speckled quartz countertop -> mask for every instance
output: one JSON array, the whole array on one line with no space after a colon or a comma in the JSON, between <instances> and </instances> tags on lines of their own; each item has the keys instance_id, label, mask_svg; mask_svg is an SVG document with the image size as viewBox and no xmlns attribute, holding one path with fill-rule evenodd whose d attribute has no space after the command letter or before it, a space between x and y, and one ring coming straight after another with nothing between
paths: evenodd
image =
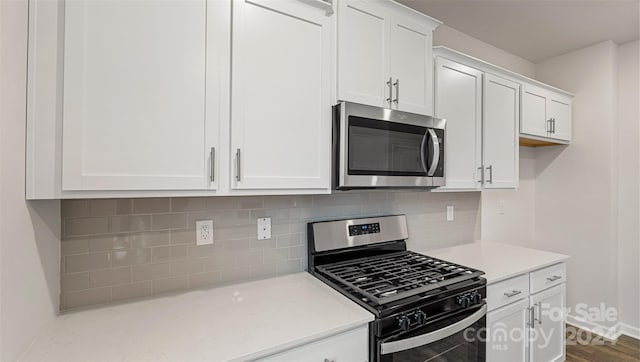
<instances>
[{"instance_id":1,"label":"speckled quartz countertop","mask_svg":"<svg viewBox=\"0 0 640 362\"><path fill-rule=\"evenodd\" d=\"M420 253L469 267L481 270L485 272L483 276L489 284L567 260L570 256L545 251L499 243L482 241L446 248L426 251L422 250L413 250Z\"/></svg>"},{"instance_id":2,"label":"speckled quartz countertop","mask_svg":"<svg viewBox=\"0 0 640 362\"><path fill-rule=\"evenodd\" d=\"M373 315L307 273L299 273L286 276L147 300L64 314L47 326L20 360L26 361L244 361L278 352L366 324L373 319Z\"/></svg>"}]
</instances>

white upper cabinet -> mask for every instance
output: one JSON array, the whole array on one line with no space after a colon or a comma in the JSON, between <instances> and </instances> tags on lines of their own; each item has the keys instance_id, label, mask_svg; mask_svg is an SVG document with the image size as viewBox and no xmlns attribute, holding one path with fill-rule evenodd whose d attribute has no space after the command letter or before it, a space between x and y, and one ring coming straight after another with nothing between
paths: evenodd
<instances>
[{"instance_id":1,"label":"white upper cabinet","mask_svg":"<svg viewBox=\"0 0 640 362\"><path fill-rule=\"evenodd\" d=\"M481 178L482 170L482 100L483 72L478 70L441 57L436 57L435 103L435 117L446 119L445 140L445 180L447 189L476 189L482 186Z\"/></svg>"},{"instance_id":2,"label":"white upper cabinet","mask_svg":"<svg viewBox=\"0 0 640 362\"><path fill-rule=\"evenodd\" d=\"M210 181L212 148L218 147L218 117L215 109L208 109L205 97L207 89L206 77L216 77L214 71L207 75L207 59L228 55L225 49L207 47L207 29L215 32L216 23L208 18L206 0L196 0L183 2L151 1L70 1L65 3L64 24L64 63L62 119L62 190L174 190L215 188L215 182ZM215 94L218 87L211 87Z\"/></svg>"},{"instance_id":3,"label":"white upper cabinet","mask_svg":"<svg viewBox=\"0 0 640 362\"><path fill-rule=\"evenodd\" d=\"M483 150L484 188L516 188L518 184L519 160L518 129L520 109L520 85L516 83L485 72L484 79L483 102Z\"/></svg>"},{"instance_id":4,"label":"white upper cabinet","mask_svg":"<svg viewBox=\"0 0 640 362\"><path fill-rule=\"evenodd\" d=\"M390 34L391 14L383 7L376 3L365 1L340 1L338 17L338 99L382 107L389 107L391 98L389 81L390 75L388 54L390 50Z\"/></svg>"},{"instance_id":5,"label":"white upper cabinet","mask_svg":"<svg viewBox=\"0 0 640 362\"><path fill-rule=\"evenodd\" d=\"M339 1L338 26L338 99L382 107L397 109L409 112L431 115L433 110L433 85L432 34L434 29L442 23L391 1L357 0Z\"/></svg>"},{"instance_id":6,"label":"white upper cabinet","mask_svg":"<svg viewBox=\"0 0 640 362\"><path fill-rule=\"evenodd\" d=\"M433 29L431 25L396 16L392 18L391 29L391 72L394 77L392 83L394 94L392 101L392 107L403 111L429 115L433 115L433 96L432 37Z\"/></svg>"},{"instance_id":7,"label":"white upper cabinet","mask_svg":"<svg viewBox=\"0 0 640 362\"><path fill-rule=\"evenodd\" d=\"M231 123L232 189L323 189L328 192L330 188L331 104L332 45L334 16L328 4L324 5L320 2L257 0L238 0L233 3L232 112Z\"/></svg>"},{"instance_id":8,"label":"white upper cabinet","mask_svg":"<svg viewBox=\"0 0 640 362\"><path fill-rule=\"evenodd\" d=\"M571 98L568 94L564 94L553 90L530 84L523 84L522 91L522 111L521 134L522 136L536 140L568 144L571 140Z\"/></svg>"}]
</instances>

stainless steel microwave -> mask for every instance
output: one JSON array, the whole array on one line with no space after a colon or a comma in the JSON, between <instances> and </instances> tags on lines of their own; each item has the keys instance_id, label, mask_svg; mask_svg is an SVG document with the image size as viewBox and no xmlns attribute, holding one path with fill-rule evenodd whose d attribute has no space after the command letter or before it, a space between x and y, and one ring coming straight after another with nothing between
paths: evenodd
<instances>
[{"instance_id":1,"label":"stainless steel microwave","mask_svg":"<svg viewBox=\"0 0 640 362\"><path fill-rule=\"evenodd\" d=\"M347 102L341 102L333 107L333 188L339 190L374 188L430 188L444 185L444 165L445 120L422 115Z\"/></svg>"}]
</instances>

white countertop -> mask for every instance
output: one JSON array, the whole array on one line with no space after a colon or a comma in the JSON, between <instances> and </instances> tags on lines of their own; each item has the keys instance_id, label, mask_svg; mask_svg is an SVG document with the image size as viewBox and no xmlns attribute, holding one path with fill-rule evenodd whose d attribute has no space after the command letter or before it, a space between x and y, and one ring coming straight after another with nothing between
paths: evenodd
<instances>
[{"instance_id":1,"label":"white countertop","mask_svg":"<svg viewBox=\"0 0 640 362\"><path fill-rule=\"evenodd\" d=\"M480 241L448 248L427 251L415 250L416 251L434 257L483 271L486 273L483 276L489 284L537 269L567 260L570 256L545 251L499 243L483 241Z\"/></svg>"},{"instance_id":2,"label":"white countertop","mask_svg":"<svg viewBox=\"0 0 640 362\"><path fill-rule=\"evenodd\" d=\"M366 324L373 319L373 315L306 272L276 278L239 284L88 310L61 315L51 325L47 326L22 358L24 361L242 361L267 355Z\"/></svg>"}]
</instances>

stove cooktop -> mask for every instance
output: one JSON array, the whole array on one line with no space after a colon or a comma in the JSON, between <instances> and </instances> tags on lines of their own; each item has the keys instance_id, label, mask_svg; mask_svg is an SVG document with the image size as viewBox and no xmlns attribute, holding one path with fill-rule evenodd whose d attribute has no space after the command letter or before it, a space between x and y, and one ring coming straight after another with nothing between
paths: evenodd
<instances>
[{"instance_id":1,"label":"stove cooktop","mask_svg":"<svg viewBox=\"0 0 640 362\"><path fill-rule=\"evenodd\" d=\"M400 251L379 256L362 258L316 266L316 272L371 306L380 306L411 297L417 295L425 295L431 291L438 292L444 287L479 277L483 272L453 263L410 251Z\"/></svg>"}]
</instances>

